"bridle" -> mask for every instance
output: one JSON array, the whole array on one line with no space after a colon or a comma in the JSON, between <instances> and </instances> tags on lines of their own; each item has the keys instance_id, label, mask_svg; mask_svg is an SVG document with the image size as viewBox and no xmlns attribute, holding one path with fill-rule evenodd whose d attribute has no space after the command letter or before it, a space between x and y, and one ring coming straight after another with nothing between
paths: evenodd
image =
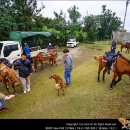
<instances>
[{"instance_id":1,"label":"bridle","mask_svg":"<svg viewBox=\"0 0 130 130\"><path fill-rule=\"evenodd\" d=\"M5 65L1 67L0 70L0 76L2 77L4 81L9 81L10 84L14 84L16 81L15 79L13 82L11 81L10 80L5 70L6 70L7 66ZM1 72L5 73L4 74L4 78L3 76Z\"/></svg>"}]
</instances>

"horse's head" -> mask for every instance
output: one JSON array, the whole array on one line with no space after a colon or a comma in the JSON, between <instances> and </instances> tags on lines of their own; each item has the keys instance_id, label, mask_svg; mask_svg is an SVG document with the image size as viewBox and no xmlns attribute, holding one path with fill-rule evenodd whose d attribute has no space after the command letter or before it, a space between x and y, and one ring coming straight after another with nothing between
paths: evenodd
<instances>
[{"instance_id":1,"label":"horse's head","mask_svg":"<svg viewBox=\"0 0 130 130\"><path fill-rule=\"evenodd\" d=\"M18 78L14 69L12 68L10 69L9 67L6 71L6 74L8 79L11 84L15 86L19 86L20 84L20 82Z\"/></svg>"},{"instance_id":2,"label":"horse's head","mask_svg":"<svg viewBox=\"0 0 130 130\"><path fill-rule=\"evenodd\" d=\"M99 55L101 56L94 56L92 57L96 60L98 60L104 56Z\"/></svg>"},{"instance_id":3,"label":"horse's head","mask_svg":"<svg viewBox=\"0 0 130 130\"><path fill-rule=\"evenodd\" d=\"M54 74L49 77L51 79L55 79L59 78L59 76Z\"/></svg>"}]
</instances>

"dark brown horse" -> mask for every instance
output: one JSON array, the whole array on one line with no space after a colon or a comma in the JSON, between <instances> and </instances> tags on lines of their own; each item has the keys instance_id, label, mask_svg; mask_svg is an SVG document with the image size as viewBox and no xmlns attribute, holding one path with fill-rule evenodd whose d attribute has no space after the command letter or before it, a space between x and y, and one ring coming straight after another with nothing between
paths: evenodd
<instances>
[{"instance_id":1,"label":"dark brown horse","mask_svg":"<svg viewBox=\"0 0 130 130\"><path fill-rule=\"evenodd\" d=\"M113 85L115 85L121 80L122 76L122 75L126 74L126 75L130 76L130 60L129 60L122 55L118 52L117 54L118 56L114 63L113 62L113 67L112 71L114 72L113 75L112 81L109 88L112 89L113 87ZM99 61L99 65L98 76L98 82L100 79L100 73L103 68L104 68L103 75L103 82L105 79L105 74L108 68L107 67L107 62L105 61L104 60L103 56L94 56L95 59ZM118 78L117 80L115 79Z\"/></svg>"},{"instance_id":2,"label":"dark brown horse","mask_svg":"<svg viewBox=\"0 0 130 130\"><path fill-rule=\"evenodd\" d=\"M117 58L113 65L113 72L114 72L111 84L110 85L110 89L114 88L113 87L113 85L115 85L121 80L122 76L122 75L126 74L126 75L130 76L130 60L129 60L123 56L123 55L119 53ZM117 76L118 78L116 81Z\"/></svg>"},{"instance_id":3,"label":"dark brown horse","mask_svg":"<svg viewBox=\"0 0 130 130\"><path fill-rule=\"evenodd\" d=\"M0 63L0 82L2 82L2 83L6 88L8 95L10 94L9 90L8 86L9 87L8 85L12 86L12 87L14 90L14 96L16 93L15 86L19 86L20 84L20 82L16 75L16 73L14 69L15 68L10 68L6 65L4 63Z\"/></svg>"},{"instance_id":4,"label":"dark brown horse","mask_svg":"<svg viewBox=\"0 0 130 130\"><path fill-rule=\"evenodd\" d=\"M130 46L130 42L126 44L125 43L121 43L121 51L122 53L122 49L125 48L126 48L126 53L129 53Z\"/></svg>"},{"instance_id":5,"label":"dark brown horse","mask_svg":"<svg viewBox=\"0 0 130 130\"><path fill-rule=\"evenodd\" d=\"M40 62L43 70L43 62L49 60L49 62L50 60L52 67L54 63L57 67L57 64L56 59L57 55L55 54L53 49L50 49L49 54L51 55L47 56L43 56L42 52L41 52L35 57L34 62L34 68L36 72L38 68L38 65Z\"/></svg>"}]
</instances>

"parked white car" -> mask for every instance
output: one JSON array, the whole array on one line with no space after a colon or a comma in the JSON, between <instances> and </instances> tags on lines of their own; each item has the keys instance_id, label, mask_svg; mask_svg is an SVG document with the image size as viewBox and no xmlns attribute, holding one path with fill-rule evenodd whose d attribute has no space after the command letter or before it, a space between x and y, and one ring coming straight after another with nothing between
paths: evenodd
<instances>
[{"instance_id":1,"label":"parked white car","mask_svg":"<svg viewBox=\"0 0 130 130\"><path fill-rule=\"evenodd\" d=\"M8 60L12 63L14 63L12 62L20 58L23 51L22 47L19 42L15 41L0 41L0 58L4 58ZM41 49L40 46L36 46L36 47L29 48L31 49L30 55L32 59L33 58L36 57L39 52L45 53L45 54L47 53L47 49Z\"/></svg>"},{"instance_id":2,"label":"parked white car","mask_svg":"<svg viewBox=\"0 0 130 130\"><path fill-rule=\"evenodd\" d=\"M69 39L67 42L67 45L65 46L69 47L73 47L73 48L77 46L78 46L79 42L76 41L76 38L71 38L73 39Z\"/></svg>"}]
</instances>

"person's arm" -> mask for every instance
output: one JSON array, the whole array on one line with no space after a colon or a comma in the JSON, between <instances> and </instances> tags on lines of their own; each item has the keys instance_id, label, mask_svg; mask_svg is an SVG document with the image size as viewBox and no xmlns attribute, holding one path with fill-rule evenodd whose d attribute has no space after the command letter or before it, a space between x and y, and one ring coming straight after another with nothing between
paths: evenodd
<instances>
[{"instance_id":1,"label":"person's arm","mask_svg":"<svg viewBox=\"0 0 130 130\"><path fill-rule=\"evenodd\" d=\"M32 66L30 61L28 61L28 67L30 71L31 74L33 71Z\"/></svg>"},{"instance_id":2,"label":"person's arm","mask_svg":"<svg viewBox=\"0 0 130 130\"><path fill-rule=\"evenodd\" d=\"M18 67L19 65L19 64L18 60L15 60L12 65L14 67Z\"/></svg>"}]
</instances>

